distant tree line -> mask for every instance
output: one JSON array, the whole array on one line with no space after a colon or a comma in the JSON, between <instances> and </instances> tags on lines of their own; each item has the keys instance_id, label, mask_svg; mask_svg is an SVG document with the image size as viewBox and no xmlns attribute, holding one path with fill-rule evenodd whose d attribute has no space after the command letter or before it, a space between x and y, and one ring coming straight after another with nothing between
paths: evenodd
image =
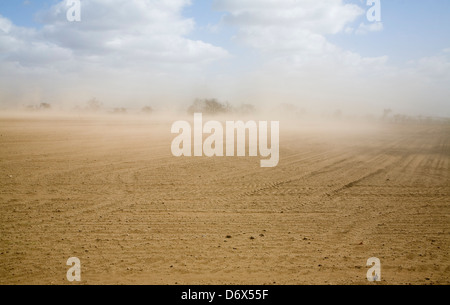
<instances>
[{"instance_id":1,"label":"distant tree line","mask_svg":"<svg viewBox=\"0 0 450 305\"><path fill-rule=\"evenodd\" d=\"M239 107L235 107L231 106L228 102L223 103L218 101L219 100L212 98L214 99L196 99L193 103L188 109L189 114L197 113L201 113L205 114L214 115L229 113L234 113L249 114L254 113L256 109L253 105L249 104L244 104Z\"/></svg>"},{"instance_id":2,"label":"distant tree line","mask_svg":"<svg viewBox=\"0 0 450 305\"><path fill-rule=\"evenodd\" d=\"M47 103L42 103L39 105L29 105L25 106L25 110L30 111L44 111L51 110L51 104Z\"/></svg>"}]
</instances>

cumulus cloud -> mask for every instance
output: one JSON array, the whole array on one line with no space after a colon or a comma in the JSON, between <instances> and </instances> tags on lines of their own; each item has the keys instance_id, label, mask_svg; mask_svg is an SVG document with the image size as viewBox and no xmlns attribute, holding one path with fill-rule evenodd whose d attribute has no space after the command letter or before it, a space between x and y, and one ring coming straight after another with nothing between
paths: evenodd
<instances>
[{"instance_id":1,"label":"cumulus cloud","mask_svg":"<svg viewBox=\"0 0 450 305\"><path fill-rule=\"evenodd\" d=\"M429 79L433 81L437 81L450 82L450 49L444 49L440 54L435 56L427 57L422 58L416 62L411 63L417 67L416 71L421 75L426 75Z\"/></svg>"},{"instance_id":2,"label":"cumulus cloud","mask_svg":"<svg viewBox=\"0 0 450 305\"><path fill-rule=\"evenodd\" d=\"M358 17L365 13L358 5L346 4L342 1L330 0L321 1L305 0L284 0L280 1L270 0L251 0L247 1L227 0L215 1L215 8L227 12L223 20L224 23L238 27L238 32L236 39L255 48L267 50L287 50L307 49L317 47L327 47L322 37L327 34L335 34L341 32L347 24L352 22Z\"/></svg>"},{"instance_id":3,"label":"cumulus cloud","mask_svg":"<svg viewBox=\"0 0 450 305\"><path fill-rule=\"evenodd\" d=\"M384 107L407 111L413 104L416 109L450 115L448 104L450 73L450 50L444 50L439 54L415 60L406 68L395 67L386 54L370 57L351 51L330 41L333 35L352 35L356 38L383 30L383 23L361 23L366 14L363 7L340 0L214 0L213 7L224 14L219 24L208 24L209 35L219 35L217 41L230 39L241 46L234 54L207 41L194 40L188 37L197 27L195 20L183 16L183 9L190 5L190 0L82 0L82 21L71 23L66 20L67 2L61 1L36 15L42 25L39 29L19 27L0 15L0 102L14 101L18 104L47 101L64 103L83 102L95 96L106 104L116 106L134 106L152 102L188 101L198 96L213 97L236 102L277 104L281 101L295 103L306 109L355 109L360 112L375 113ZM224 37L225 33L233 32L234 37Z\"/></svg>"},{"instance_id":4,"label":"cumulus cloud","mask_svg":"<svg viewBox=\"0 0 450 305\"><path fill-rule=\"evenodd\" d=\"M255 49L263 53L268 61L274 60L278 62L287 60L292 68L292 63L309 65L317 60L326 61L324 65L329 65L333 57L336 62L348 62L355 61L361 63L366 63L370 61L360 58L356 54L345 51L329 42L327 36L345 32L349 25L366 13L360 6L346 3L341 0L327 0L323 1L305 0L249 0L245 1L231 0L215 0L214 7L218 10L227 12L221 22L237 28L237 33L234 38L237 42Z\"/></svg>"},{"instance_id":5,"label":"cumulus cloud","mask_svg":"<svg viewBox=\"0 0 450 305\"><path fill-rule=\"evenodd\" d=\"M0 16L0 31L3 32L3 36L5 34L8 34L11 28L12 24L9 20Z\"/></svg>"},{"instance_id":6,"label":"cumulus cloud","mask_svg":"<svg viewBox=\"0 0 450 305\"><path fill-rule=\"evenodd\" d=\"M215 8L221 10L229 12L225 19L226 22L238 25L258 26L282 28L301 28L304 30L322 34L334 34L342 31L345 25L364 13L364 11L358 6L350 4L344 4L343 1L335 0L313 1L315 0L250 0L246 1L230 0L215 1Z\"/></svg>"},{"instance_id":7,"label":"cumulus cloud","mask_svg":"<svg viewBox=\"0 0 450 305\"><path fill-rule=\"evenodd\" d=\"M67 22L66 17L67 8L66 1L61 1L47 10L38 13L38 20L45 26L32 37L16 37L21 38L43 41L58 47L68 49L81 61L84 57L100 55L107 56L116 54L125 59L138 59L161 62L174 61L187 63L219 59L227 56L227 51L204 42L190 40L184 37L194 29L194 20L182 17L181 12L184 7L190 4L188 0L150 1L128 0L87 0L82 2L82 22L76 23Z\"/></svg>"},{"instance_id":8,"label":"cumulus cloud","mask_svg":"<svg viewBox=\"0 0 450 305\"><path fill-rule=\"evenodd\" d=\"M361 23L356 31L356 34L366 34L370 32L377 32L382 31L384 27L382 22L376 22L368 24L362 23Z\"/></svg>"},{"instance_id":9,"label":"cumulus cloud","mask_svg":"<svg viewBox=\"0 0 450 305\"><path fill-rule=\"evenodd\" d=\"M441 108L448 95L448 90L422 83L433 74L442 78L447 74L446 61L442 56L422 59L414 63L410 70L393 66L386 54L381 54L376 57L368 57L345 49L330 42L329 37L337 34L356 35L367 34L383 30L383 23L360 23L366 15L364 7L338 0L317 1L313 0L215 0L214 9L225 12L222 23L236 28L235 41L254 50L262 59L262 63L241 78L240 92L250 99L271 103L282 100L298 104L307 109L315 108L320 111L330 111L341 108L351 111L373 113L385 108L392 108L407 112L414 108L424 110L424 97L433 89L433 100L428 102L428 110ZM356 21L360 24L354 30Z\"/></svg>"},{"instance_id":10,"label":"cumulus cloud","mask_svg":"<svg viewBox=\"0 0 450 305\"><path fill-rule=\"evenodd\" d=\"M222 23L236 27L237 31L234 39L241 44L252 48L261 54L264 64L248 75L247 86L257 88L258 99L275 100L281 97L288 100L313 104L319 104L318 101L333 100L339 108L344 102L348 104L350 94L341 94L347 90L355 93L353 99L360 99L359 90L354 88L362 72L366 80L384 70L387 60L387 55L374 58L366 58L356 53L345 50L335 45L329 41L328 36L341 33L366 12L360 6L337 0L314 1L310 0L250 0L246 1L230 0L216 0L215 9L226 12ZM361 86L367 87L371 80ZM332 103L327 103L328 108Z\"/></svg>"},{"instance_id":11,"label":"cumulus cloud","mask_svg":"<svg viewBox=\"0 0 450 305\"><path fill-rule=\"evenodd\" d=\"M105 91L110 84L121 78L123 90L128 92L127 88L136 89L135 81L143 83L141 91L152 87L148 82L160 82L157 86L161 89L161 75L176 70L180 74L192 72L192 69L201 69L210 63L228 57L229 53L224 49L205 42L186 38L195 26L194 20L182 16L182 10L191 3L187 0L150 1L130 0L83 0L82 5L82 22L67 22L66 15L68 7L65 1L60 1L49 8L38 13L36 18L44 25L39 29L18 27L4 17L0 16L0 39L2 78L8 78L7 83L15 85L2 89L11 91L14 96L21 90L21 84L26 87L25 82L39 70L40 78L53 79L58 83L64 78L66 82L76 82L82 85L80 80L84 78L96 79L95 83ZM34 79L32 82L39 86L45 82Z\"/></svg>"}]
</instances>

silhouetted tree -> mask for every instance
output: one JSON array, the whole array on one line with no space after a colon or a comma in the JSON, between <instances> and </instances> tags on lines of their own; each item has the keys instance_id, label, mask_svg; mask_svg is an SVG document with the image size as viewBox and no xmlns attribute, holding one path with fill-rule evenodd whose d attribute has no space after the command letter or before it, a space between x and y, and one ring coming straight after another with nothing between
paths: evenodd
<instances>
[{"instance_id":1,"label":"silhouetted tree","mask_svg":"<svg viewBox=\"0 0 450 305\"><path fill-rule=\"evenodd\" d=\"M231 111L231 106L227 103L223 104L219 102L215 99L196 99L193 104L188 109L188 113L192 114L194 113L215 114L226 113Z\"/></svg>"},{"instance_id":2,"label":"silhouetted tree","mask_svg":"<svg viewBox=\"0 0 450 305\"><path fill-rule=\"evenodd\" d=\"M341 119L342 117L342 111L339 109L335 111L333 115L334 118L337 119Z\"/></svg>"},{"instance_id":3,"label":"silhouetted tree","mask_svg":"<svg viewBox=\"0 0 450 305\"><path fill-rule=\"evenodd\" d=\"M384 109L383 112L383 119L386 119L393 111L390 109Z\"/></svg>"},{"instance_id":4,"label":"silhouetted tree","mask_svg":"<svg viewBox=\"0 0 450 305\"><path fill-rule=\"evenodd\" d=\"M142 108L141 112L146 114L150 114L153 113L153 108L149 106L146 106Z\"/></svg>"},{"instance_id":5,"label":"silhouetted tree","mask_svg":"<svg viewBox=\"0 0 450 305\"><path fill-rule=\"evenodd\" d=\"M127 113L127 109L125 108L115 108L113 111L114 114L123 114Z\"/></svg>"},{"instance_id":6,"label":"silhouetted tree","mask_svg":"<svg viewBox=\"0 0 450 305\"><path fill-rule=\"evenodd\" d=\"M93 98L87 102L87 110L94 112L98 112L102 107L102 103L98 100L95 98Z\"/></svg>"},{"instance_id":7,"label":"silhouetted tree","mask_svg":"<svg viewBox=\"0 0 450 305\"><path fill-rule=\"evenodd\" d=\"M49 110L51 109L51 105L47 103L41 103L39 107L40 110Z\"/></svg>"}]
</instances>

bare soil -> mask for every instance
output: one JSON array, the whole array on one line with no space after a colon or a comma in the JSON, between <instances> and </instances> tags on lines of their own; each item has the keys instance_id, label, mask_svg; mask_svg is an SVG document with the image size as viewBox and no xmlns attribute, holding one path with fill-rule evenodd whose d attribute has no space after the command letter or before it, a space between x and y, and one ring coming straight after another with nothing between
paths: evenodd
<instances>
[{"instance_id":1,"label":"bare soil","mask_svg":"<svg viewBox=\"0 0 450 305\"><path fill-rule=\"evenodd\" d=\"M1 117L0 125L0 284L66 284L67 258L79 257L82 265L82 284L368 284L366 262L369 257L379 257L382 265L382 284L450 284L450 126L442 124L429 125L323 126L299 123L296 128L282 129L279 166L272 168L259 168L260 158L178 158L171 156L170 145L173 137L170 133L171 122L157 123L149 119Z\"/></svg>"}]
</instances>

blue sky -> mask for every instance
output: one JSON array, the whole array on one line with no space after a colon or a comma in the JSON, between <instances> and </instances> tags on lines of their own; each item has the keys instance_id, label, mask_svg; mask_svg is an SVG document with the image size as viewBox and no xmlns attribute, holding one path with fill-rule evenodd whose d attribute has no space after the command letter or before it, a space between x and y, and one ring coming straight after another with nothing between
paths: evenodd
<instances>
[{"instance_id":1,"label":"blue sky","mask_svg":"<svg viewBox=\"0 0 450 305\"><path fill-rule=\"evenodd\" d=\"M450 79L450 0L381 0L381 24L372 24L367 19L365 13L369 8L364 0L326 0L314 2L303 0L263 0L259 1L215 0L171 0L163 7L164 1L148 0L149 6L142 8L142 0L113 0L109 1L81 0L84 20L77 25L65 21L65 2L60 0L0 0L0 82L4 78L0 101L17 99L16 105L29 100L69 99L63 97L74 88L64 85L54 86L55 82L67 83L75 81L86 98L93 95L119 103L124 98L140 103L149 96L155 99L181 100L201 96L211 96L239 102L267 103L275 99L283 99L307 108L319 105L329 109L331 102L342 108L376 109L398 103L398 111L414 113L426 110L431 114L450 113L448 98L450 94L446 81ZM121 82L124 90L113 94L107 94ZM364 104L354 105L361 96L368 97ZM424 101L431 98L436 102L432 105ZM148 86L149 79L157 89ZM381 99L386 105L378 104ZM39 11L40 22L36 16Z\"/></svg>"},{"instance_id":2,"label":"blue sky","mask_svg":"<svg viewBox=\"0 0 450 305\"><path fill-rule=\"evenodd\" d=\"M330 40L343 48L352 50L366 56L377 56L388 55L391 59L399 64L405 63L411 60L434 54L450 46L450 0L431 0L427 1L417 0L382 0L382 20L385 30L371 35L352 36L344 33L329 36ZM195 19L199 29L195 31L192 37L212 41L225 46L234 47L228 42L235 31L231 28L218 34L209 33L203 28L209 25L218 24L225 12L214 10L212 0L194 0L193 5L185 10L184 14ZM369 8L360 0L348 1L348 3L355 3L364 8Z\"/></svg>"},{"instance_id":3,"label":"blue sky","mask_svg":"<svg viewBox=\"0 0 450 305\"><path fill-rule=\"evenodd\" d=\"M54 1L37 0L33 1L33 0L28 1L22 0L2 0L0 3L0 14L14 22L17 26L32 27L37 27L42 26L35 20L34 16L36 12L42 9L48 8Z\"/></svg>"},{"instance_id":4,"label":"blue sky","mask_svg":"<svg viewBox=\"0 0 450 305\"><path fill-rule=\"evenodd\" d=\"M382 21L384 25L384 31L370 35L352 36L344 33L329 36L329 40L340 46L367 56L375 56L388 55L393 60L401 64L414 59L437 53L441 50L450 47L450 0L432 0L428 1L414 0L382 0ZM208 41L212 43L230 48L237 48L230 41L236 29L230 28L222 29L216 33L208 32L207 27L219 24L222 16L227 13L213 9L213 0L193 0L192 4L183 10L184 16L195 19L197 29L188 36L193 38ZM39 28L43 25L36 20L35 15L38 11L47 9L52 5L58 2L57 0L0 0L0 14L9 19L19 26ZM362 0L349 0L348 3L355 3L365 8Z\"/></svg>"},{"instance_id":5,"label":"blue sky","mask_svg":"<svg viewBox=\"0 0 450 305\"><path fill-rule=\"evenodd\" d=\"M384 30L371 35L355 36L340 34L330 38L330 40L341 46L350 49L367 56L389 55L391 59L400 64L415 59L434 54L443 49L448 48L450 41L450 1L444 0L431 0L427 1L413 0L386 0L381 2L382 6L382 21L384 26Z\"/></svg>"}]
</instances>

